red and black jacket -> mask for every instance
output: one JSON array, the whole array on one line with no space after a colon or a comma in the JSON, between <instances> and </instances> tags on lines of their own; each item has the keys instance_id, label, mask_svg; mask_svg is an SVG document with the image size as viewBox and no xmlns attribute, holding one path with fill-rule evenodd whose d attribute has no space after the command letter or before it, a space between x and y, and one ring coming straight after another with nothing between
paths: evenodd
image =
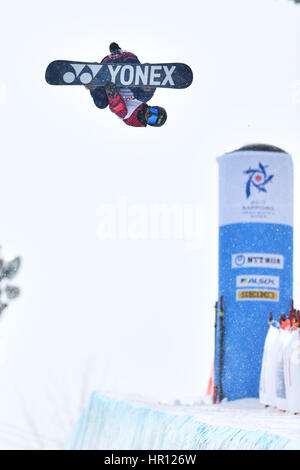
<instances>
[{"instance_id":1,"label":"red and black jacket","mask_svg":"<svg viewBox=\"0 0 300 470\"><path fill-rule=\"evenodd\" d=\"M108 96L109 106L110 110L123 120L126 124L131 126L138 127L146 127L147 125L146 119L144 118L145 110L147 106L145 103L141 103L127 119L124 119L127 113L127 107L125 102L123 98L119 92L116 97L112 98L113 97Z\"/></svg>"}]
</instances>

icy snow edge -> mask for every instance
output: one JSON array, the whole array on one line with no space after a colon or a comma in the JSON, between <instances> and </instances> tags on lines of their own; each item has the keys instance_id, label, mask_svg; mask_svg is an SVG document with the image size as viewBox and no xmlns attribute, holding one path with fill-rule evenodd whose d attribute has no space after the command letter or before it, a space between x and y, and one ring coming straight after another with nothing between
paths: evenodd
<instances>
[{"instance_id":1,"label":"icy snow edge","mask_svg":"<svg viewBox=\"0 0 300 470\"><path fill-rule=\"evenodd\" d=\"M240 403L215 405L181 406L166 406L126 401L97 392L93 392L87 407L83 412L76 426L64 447L65 449L146 450L275 450L300 450L300 434L296 433L296 439L292 439L283 433L275 433L260 428L254 429L255 423L261 424L261 419L269 421L267 425L272 430L281 427L278 421L289 420L284 424L292 431L300 429L300 416L278 416L279 412L275 410L267 411L255 400L239 400ZM228 425L230 417L239 421L239 427ZM255 414L259 414L259 420L252 419ZM241 424L245 425L242 429Z\"/></svg>"}]
</instances>

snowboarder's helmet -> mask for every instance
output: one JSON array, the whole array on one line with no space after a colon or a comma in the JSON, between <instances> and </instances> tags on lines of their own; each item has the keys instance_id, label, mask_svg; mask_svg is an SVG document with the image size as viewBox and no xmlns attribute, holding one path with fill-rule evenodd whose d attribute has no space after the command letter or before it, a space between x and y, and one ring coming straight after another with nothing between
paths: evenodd
<instances>
[{"instance_id":1,"label":"snowboarder's helmet","mask_svg":"<svg viewBox=\"0 0 300 470\"><path fill-rule=\"evenodd\" d=\"M163 125L166 122L167 118L167 114L165 109L161 107L156 106L154 107L149 106L147 110L151 113L150 114L147 119L147 124L151 125L152 126L159 127Z\"/></svg>"}]
</instances>

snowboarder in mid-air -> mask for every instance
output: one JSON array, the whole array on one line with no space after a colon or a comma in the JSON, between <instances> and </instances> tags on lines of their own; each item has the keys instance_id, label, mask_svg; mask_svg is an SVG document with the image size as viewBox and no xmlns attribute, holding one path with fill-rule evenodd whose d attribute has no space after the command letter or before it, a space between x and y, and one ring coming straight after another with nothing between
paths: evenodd
<instances>
[{"instance_id":1,"label":"snowboarder in mid-air","mask_svg":"<svg viewBox=\"0 0 300 470\"><path fill-rule=\"evenodd\" d=\"M118 88L114 83L110 82L103 87L99 86L87 85L86 87L90 92L96 106L102 109L107 107L128 125L136 127L145 127L148 125L158 127L162 126L166 122L167 114L164 108L157 106L150 106L146 103L154 96L155 88L151 87L126 87ZM122 50L118 44L113 42L109 45L110 54L103 59L101 63L114 63L139 64L137 56L132 53Z\"/></svg>"}]
</instances>

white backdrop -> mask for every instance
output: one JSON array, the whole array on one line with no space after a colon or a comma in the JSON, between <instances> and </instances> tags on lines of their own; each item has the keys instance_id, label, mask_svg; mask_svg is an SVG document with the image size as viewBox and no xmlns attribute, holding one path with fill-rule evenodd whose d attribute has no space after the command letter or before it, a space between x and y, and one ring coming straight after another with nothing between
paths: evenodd
<instances>
[{"instance_id":1,"label":"white backdrop","mask_svg":"<svg viewBox=\"0 0 300 470\"><path fill-rule=\"evenodd\" d=\"M248 143L261 142L279 146L292 154L295 166L295 179L299 181L300 69L299 61L300 7L287 0L227 0L151 1L109 2L65 0L18 2L2 5L0 19L1 59L0 71L1 179L0 189L1 243L5 251L22 255L23 266L17 281L23 296L5 312L0 323L0 445L16 447L16 436L25 441L29 433L35 434L35 445L30 439L26 445L39 447L62 442L94 388L122 393L133 393L163 399L197 399L204 393L213 357L214 321L213 307L217 293L217 156L228 150ZM151 103L163 106L168 110L168 123L161 129L136 129L126 126L108 110L97 110L84 87L50 87L44 80L45 68L50 61L57 59L97 61L108 53L108 44L113 41L137 55L141 62L187 62L194 71L194 84L186 90L158 90ZM184 223L180 234L172 224L168 233L155 240L148 229L149 217L157 204L170 209L184 210L193 217L193 233ZM125 201L129 209L127 225L132 223L129 235L121 237L122 228L105 227L106 215L119 217ZM296 303L300 301L300 277L299 246L295 244ZM295 214L299 212L299 188L295 186ZM295 219L295 240L299 239L299 222Z\"/></svg>"}]
</instances>

